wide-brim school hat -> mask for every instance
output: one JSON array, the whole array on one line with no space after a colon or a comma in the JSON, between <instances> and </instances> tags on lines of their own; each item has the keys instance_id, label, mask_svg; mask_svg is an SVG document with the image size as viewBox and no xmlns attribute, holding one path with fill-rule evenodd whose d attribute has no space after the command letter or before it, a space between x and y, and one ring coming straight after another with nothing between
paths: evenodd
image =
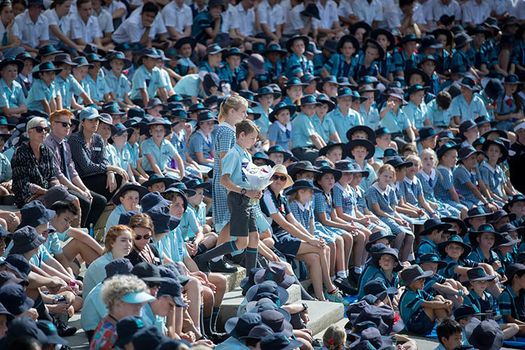
<instances>
[{"instance_id":1,"label":"wide-brim school hat","mask_svg":"<svg viewBox=\"0 0 525 350\"><path fill-rule=\"evenodd\" d=\"M355 49L355 54L357 54L359 52L360 46L359 42L355 36L350 34L349 34L342 36L337 43L337 51L339 51L343 46L346 42L351 42Z\"/></svg>"},{"instance_id":2,"label":"wide-brim school hat","mask_svg":"<svg viewBox=\"0 0 525 350\"><path fill-rule=\"evenodd\" d=\"M191 36L187 36L187 37L180 38L179 41L178 39L174 45L175 49L179 50L182 46L186 44L190 44L192 48L192 50L194 49L197 43L195 39Z\"/></svg>"},{"instance_id":3,"label":"wide-brim school hat","mask_svg":"<svg viewBox=\"0 0 525 350\"><path fill-rule=\"evenodd\" d=\"M268 117L269 117L270 122L272 122L272 123L276 121L276 116L283 110L288 110L290 113L290 117L292 117L296 110L296 106L287 104L284 102L279 102L270 113Z\"/></svg>"},{"instance_id":4,"label":"wide-brim school hat","mask_svg":"<svg viewBox=\"0 0 525 350\"><path fill-rule=\"evenodd\" d=\"M407 267L401 271L399 275L401 280L405 286L408 286L414 282L418 280L427 278L433 275L433 271L423 271L423 269L418 265L412 265L408 267Z\"/></svg>"},{"instance_id":5,"label":"wide-brim school hat","mask_svg":"<svg viewBox=\"0 0 525 350\"><path fill-rule=\"evenodd\" d=\"M470 208L467 213L467 215L464 219L464 222L468 224L471 219L479 217L487 217L487 221L488 220L492 217L492 213L485 211L483 207L481 206L475 206L477 207Z\"/></svg>"},{"instance_id":6,"label":"wide-brim school hat","mask_svg":"<svg viewBox=\"0 0 525 350\"><path fill-rule=\"evenodd\" d=\"M438 148L436 152L438 159L442 158L445 153L449 151L454 149L458 152L461 147L461 145L454 142L448 141L440 147Z\"/></svg>"},{"instance_id":7,"label":"wide-brim school hat","mask_svg":"<svg viewBox=\"0 0 525 350\"><path fill-rule=\"evenodd\" d=\"M352 140L352 135L357 132L364 132L367 134L367 138L371 143L375 143L376 135L375 131L371 128L365 125L357 125L347 130L346 135L348 140Z\"/></svg>"},{"instance_id":8,"label":"wide-brim school hat","mask_svg":"<svg viewBox=\"0 0 525 350\"><path fill-rule=\"evenodd\" d=\"M277 53L283 56L287 54L287 51L282 48L278 43L271 43L273 44L268 45L266 49L263 51L263 55L266 55L272 53Z\"/></svg>"},{"instance_id":9,"label":"wide-brim school hat","mask_svg":"<svg viewBox=\"0 0 525 350\"><path fill-rule=\"evenodd\" d=\"M495 247L510 247L518 244L522 241L519 239L513 239L509 234L505 232L500 230L499 232L500 232L502 239L502 241Z\"/></svg>"},{"instance_id":10,"label":"wide-brim school hat","mask_svg":"<svg viewBox=\"0 0 525 350\"><path fill-rule=\"evenodd\" d=\"M302 189L308 189L314 191L314 193L320 193L322 192L319 188L314 185L312 181L308 180L296 180L292 186L285 190L284 194L288 196L289 196Z\"/></svg>"},{"instance_id":11,"label":"wide-brim school hat","mask_svg":"<svg viewBox=\"0 0 525 350\"><path fill-rule=\"evenodd\" d=\"M273 281L279 286L286 289L296 282L295 277L290 275L287 275L284 266L281 264L273 262L269 262L267 267L256 272L254 276L254 280L256 284L258 284L268 280Z\"/></svg>"},{"instance_id":12,"label":"wide-brim school hat","mask_svg":"<svg viewBox=\"0 0 525 350\"><path fill-rule=\"evenodd\" d=\"M384 58L385 54L385 52L383 48L376 40L372 39L367 39L365 42L364 46L363 44L364 50L370 45L375 47L376 48L377 48L379 56L378 60L382 60Z\"/></svg>"},{"instance_id":13,"label":"wide-brim school hat","mask_svg":"<svg viewBox=\"0 0 525 350\"><path fill-rule=\"evenodd\" d=\"M225 59L231 56L239 56L241 59L248 58L248 55L240 50L239 48L234 48L236 47L226 50L226 51L223 55L223 59Z\"/></svg>"},{"instance_id":14,"label":"wide-brim school hat","mask_svg":"<svg viewBox=\"0 0 525 350\"><path fill-rule=\"evenodd\" d=\"M392 257L393 257L397 264L397 266L395 266L393 271L397 272L402 270L404 268L403 267L400 263L400 262L397 249L389 247L384 248L384 249L377 251L371 253L372 257L373 260L376 266L379 266L379 261L382 255L388 255Z\"/></svg>"},{"instance_id":15,"label":"wide-brim school hat","mask_svg":"<svg viewBox=\"0 0 525 350\"><path fill-rule=\"evenodd\" d=\"M476 150L474 147L470 146L468 146L461 148L458 152L458 162L460 162L474 155L481 155L479 154L485 155L485 153L481 151Z\"/></svg>"},{"instance_id":16,"label":"wide-brim school hat","mask_svg":"<svg viewBox=\"0 0 525 350\"><path fill-rule=\"evenodd\" d=\"M53 72L57 74L63 70L60 68L56 68L52 62L44 62L40 64L33 68L32 73L34 77L39 78L41 73L48 72Z\"/></svg>"},{"instance_id":17,"label":"wide-brim school hat","mask_svg":"<svg viewBox=\"0 0 525 350\"><path fill-rule=\"evenodd\" d=\"M486 153L490 145L495 145L499 147L502 154L503 155L499 158L498 163L500 163L506 160L509 154L509 150L508 149L503 142L499 139L491 140L493 139L486 139L482 146L482 150Z\"/></svg>"},{"instance_id":18,"label":"wide-brim school hat","mask_svg":"<svg viewBox=\"0 0 525 350\"><path fill-rule=\"evenodd\" d=\"M149 192L148 191L147 188L139 184L133 183L127 183L120 187L119 189L112 198L111 201L116 205L122 204L120 202L120 198L125 192L133 190L133 191L137 191L139 194L139 200L145 195Z\"/></svg>"},{"instance_id":19,"label":"wide-brim school hat","mask_svg":"<svg viewBox=\"0 0 525 350\"><path fill-rule=\"evenodd\" d=\"M404 73L405 81L408 85L408 83L413 75L420 75L422 78L424 82L424 86L426 87L431 85L430 77L423 70L419 68L409 68L411 69L407 69Z\"/></svg>"},{"instance_id":20,"label":"wide-brim school hat","mask_svg":"<svg viewBox=\"0 0 525 350\"><path fill-rule=\"evenodd\" d=\"M405 167L409 167L413 166L413 163L410 161L405 161L402 157L398 156L394 156L385 163L390 165L397 169Z\"/></svg>"},{"instance_id":21,"label":"wide-brim school hat","mask_svg":"<svg viewBox=\"0 0 525 350\"><path fill-rule=\"evenodd\" d=\"M324 104L328 106L328 110L329 112L335 109L336 104L325 94L319 94L316 99L317 103L317 105L321 105Z\"/></svg>"},{"instance_id":22,"label":"wide-brim school hat","mask_svg":"<svg viewBox=\"0 0 525 350\"><path fill-rule=\"evenodd\" d=\"M379 231L373 232L369 237L368 241L365 246L365 250L369 251L371 246L377 242L378 240L386 238L390 241L394 240L396 236L390 232L384 231L385 230L381 230Z\"/></svg>"},{"instance_id":23,"label":"wide-brim school hat","mask_svg":"<svg viewBox=\"0 0 525 350\"><path fill-rule=\"evenodd\" d=\"M469 237L470 243L474 248L474 246L478 246L477 237L484 233L490 233L494 234L495 238L495 241L494 246L496 246L502 243L503 242L503 238L501 234L502 233L497 232L494 227L490 224L482 224L477 230L473 230L469 231L468 235Z\"/></svg>"},{"instance_id":24,"label":"wide-brim school hat","mask_svg":"<svg viewBox=\"0 0 525 350\"><path fill-rule=\"evenodd\" d=\"M319 151L319 156L326 156L327 153L332 149L336 147L340 147L343 153L343 158L345 158L345 148L346 148L344 143L336 143L329 141L326 146L322 147Z\"/></svg>"},{"instance_id":25,"label":"wide-brim school hat","mask_svg":"<svg viewBox=\"0 0 525 350\"><path fill-rule=\"evenodd\" d=\"M14 57L7 57L0 61L0 70L1 70L8 65L16 65L19 73L20 73L24 66L24 62Z\"/></svg>"},{"instance_id":26,"label":"wide-brim school hat","mask_svg":"<svg viewBox=\"0 0 525 350\"><path fill-rule=\"evenodd\" d=\"M343 173L360 174L365 177L369 177L369 171L361 169L354 161L346 160L348 159L342 159L344 160L337 161L335 164L335 169L340 171Z\"/></svg>"},{"instance_id":27,"label":"wide-brim school hat","mask_svg":"<svg viewBox=\"0 0 525 350\"><path fill-rule=\"evenodd\" d=\"M447 262L442 261L438 255L434 253L428 253L420 256L419 257L416 261L417 264L428 263L435 263L439 266L437 266L438 270L439 270L447 266Z\"/></svg>"},{"instance_id":28,"label":"wide-brim school hat","mask_svg":"<svg viewBox=\"0 0 525 350\"><path fill-rule=\"evenodd\" d=\"M442 256L446 256L446 250L445 252L446 247L450 244L456 244L461 245L464 251L460 258L462 258L466 257L471 251L471 247L465 243L464 242L462 238L458 235L451 235L447 241L439 243L438 246L438 250L441 255Z\"/></svg>"},{"instance_id":29,"label":"wide-brim school hat","mask_svg":"<svg viewBox=\"0 0 525 350\"><path fill-rule=\"evenodd\" d=\"M365 159L369 159L372 158L375 152L375 147L373 143L366 139L353 139L355 140L350 140L347 144L347 153L350 158L354 159L354 158L351 152L354 148L360 146L365 147L368 153Z\"/></svg>"},{"instance_id":30,"label":"wide-brim school hat","mask_svg":"<svg viewBox=\"0 0 525 350\"><path fill-rule=\"evenodd\" d=\"M525 195L524 195L520 193L520 194L510 196L510 197L507 202L503 207L504 210L508 212L510 212L510 206L514 205L516 203L521 202L525 202Z\"/></svg>"},{"instance_id":31,"label":"wide-brim school hat","mask_svg":"<svg viewBox=\"0 0 525 350\"><path fill-rule=\"evenodd\" d=\"M454 40L454 36L452 32L450 30L442 28L439 28L430 33L437 39L438 36L443 35L446 37L446 42L447 46L451 46L453 44Z\"/></svg>"},{"instance_id":32,"label":"wide-brim school hat","mask_svg":"<svg viewBox=\"0 0 525 350\"><path fill-rule=\"evenodd\" d=\"M333 174L334 177L336 182L339 181L342 176L342 172L341 171L331 167L327 162L323 160L320 165L316 166L321 175L319 176L329 173Z\"/></svg>"},{"instance_id":33,"label":"wide-brim school hat","mask_svg":"<svg viewBox=\"0 0 525 350\"><path fill-rule=\"evenodd\" d=\"M458 225L460 229L461 232L457 233L462 237L468 232L468 230L467 226L464 221L458 218L450 217L444 217L440 220L446 223L454 223Z\"/></svg>"},{"instance_id":34,"label":"wide-brim school hat","mask_svg":"<svg viewBox=\"0 0 525 350\"><path fill-rule=\"evenodd\" d=\"M307 36L301 35L296 35L291 38L287 40L285 45L287 49L287 50L291 52L291 48L296 40L301 40L304 42L305 48L305 50L308 46L310 42L309 38Z\"/></svg>"},{"instance_id":35,"label":"wide-brim school hat","mask_svg":"<svg viewBox=\"0 0 525 350\"><path fill-rule=\"evenodd\" d=\"M131 67L132 63L129 59L126 58L124 53L120 51L116 51L109 53L109 54L105 63L105 67L108 69L111 69L110 62L114 60L120 60L124 62L124 69L128 69Z\"/></svg>"},{"instance_id":36,"label":"wide-brim school hat","mask_svg":"<svg viewBox=\"0 0 525 350\"><path fill-rule=\"evenodd\" d=\"M227 320L224 326L225 332L229 335L235 338L239 338L248 335L251 329L261 324L261 316L257 313L245 313L239 317L233 317Z\"/></svg>"},{"instance_id":37,"label":"wide-brim school hat","mask_svg":"<svg viewBox=\"0 0 525 350\"><path fill-rule=\"evenodd\" d=\"M492 281L497 277L495 276L491 276L486 274L485 270L481 267L475 267L467 271L468 282L481 281Z\"/></svg>"},{"instance_id":38,"label":"wide-brim school hat","mask_svg":"<svg viewBox=\"0 0 525 350\"><path fill-rule=\"evenodd\" d=\"M250 302L264 298L268 298L275 302L276 297L281 305L284 305L289 298L289 294L286 289L279 286L276 282L272 281L265 281L249 288L245 295L247 302Z\"/></svg>"},{"instance_id":39,"label":"wide-brim school hat","mask_svg":"<svg viewBox=\"0 0 525 350\"><path fill-rule=\"evenodd\" d=\"M315 174L319 174L321 173L318 168L312 165L310 161L300 161L294 164L293 164L288 167L288 172L290 176L294 177L300 172L311 172Z\"/></svg>"},{"instance_id":40,"label":"wide-brim school hat","mask_svg":"<svg viewBox=\"0 0 525 350\"><path fill-rule=\"evenodd\" d=\"M418 234L421 236L429 234L433 231L436 230L441 231L445 231L451 228L451 225L447 223L442 222L440 219L428 219L424 224L424 229Z\"/></svg>"},{"instance_id":41,"label":"wide-brim school hat","mask_svg":"<svg viewBox=\"0 0 525 350\"><path fill-rule=\"evenodd\" d=\"M391 32L387 30L382 28L377 28L379 29L375 29L370 32L370 38L377 41L378 35L382 35L386 36L388 41L389 41L389 46L387 47L387 51L390 51L394 49L396 41L394 36Z\"/></svg>"},{"instance_id":42,"label":"wide-brim school hat","mask_svg":"<svg viewBox=\"0 0 525 350\"><path fill-rule=\"evenodd\" d=\"M275 163L267 157L269 156L263 152L257 152L251 156L253 161L260 160L262 161L267 165L272 167L275 166Z\"/></svg>"}]
</instances>

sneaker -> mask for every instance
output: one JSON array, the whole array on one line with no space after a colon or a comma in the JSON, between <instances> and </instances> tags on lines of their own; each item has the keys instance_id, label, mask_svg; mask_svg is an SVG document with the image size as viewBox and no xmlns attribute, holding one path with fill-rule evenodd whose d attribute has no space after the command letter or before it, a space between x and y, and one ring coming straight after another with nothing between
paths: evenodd
<instances>
[{"instance_id":1,"label":"sneaker","mask_svg":"<svg viewBox=\"0 0 525 350\"><path fill-rule=\"evenodd\" d=\"M338 303L342 303L346 306L348 303L344 298L342 295L340 290L336 289L334 292L330 293L329 294L326 290L324 293L325 298L329 301L332 302Z\"/></svg>"},{"instance_id":2,"label":"sneaker","mask_svg":"<svg viewBox=\"0 0 525 350\"><path fill-rule=\"evenodd\" d=\"M237 267L234 266L229 264L222 259L218 261L210 261L208 264L209 268L212 272L223 273L233 273L237 272Z\"/></svg>"},{"instance_id":3,"label":"sneaker","mask_svg":"<svg viewBox=\"0 0 525 350\"><path fill-rule=\"evenodd\" d=\"M211 272L209 264L211 263L209 261L205 261L203 260L201 255L198 255L193 258L193 259L196 264L201 272L208 273L206 272Z\"/></svg>"},{"instance_id":4,"label":"sneaker","mask_svg":"<svg viewBox=\"0 0 525 350\"><path fill-rule=\"evenodd\" d=\"M355 270L352 269L349 273L348 277L347 278L348 282L352 287L357 288L361 275L361 274L356 273Z\"/></svg>"}]
</instances>

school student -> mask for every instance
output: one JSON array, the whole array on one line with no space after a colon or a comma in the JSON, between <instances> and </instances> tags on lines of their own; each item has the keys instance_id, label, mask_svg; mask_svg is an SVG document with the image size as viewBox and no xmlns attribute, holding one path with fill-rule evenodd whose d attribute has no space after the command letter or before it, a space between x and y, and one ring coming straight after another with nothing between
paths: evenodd
<instances>
[{"instance_id":1,"label":"school student","mask_svg":"<svg viewBox=\"0 0 525 350\"><path fill-rule=\"evenodd\" d=\"M105 68L108 70L104 77L112 100L117 101L121 107L129 107L134 105L129 96L131 89L131 85L129 79L123 72L131 67L131 62L125 56L123 52L119 51L115 51L110 54L106 62Z\"/></svg>"},{"instance_id":2,"label":"school student","mask_svg":"<svg viewBox=\"0 0 525 350\"><path fill-rule=\"evenodd\" d=\"M255 208L252 199L260 199L261 195L261 190L250 190L242 169L251 161L251 156L247 150L254 145L257 139L258 130L254 123L248 120L244 120L236 124L236 134L237 142L233 148L229 150L221 161L221 183L228 191L228 204L231 215L231 221L236 223L230 230L230 235L237 238L222 244L196 257L195 261L201 269L201 271L206 270L210 260L217 257L239 250L246 249L245 265L248 270L255 267L257 259L259 238L256 223Z\"/></svg>"},{"instance_id":3,"label":"school student","mask_svg":"<svg viewBox=\"0 0 525 350\"><path fill-rule=\"evenodd\" d=\"M292 105L288 105L283 102L279 102L269 114L269 120L271 124L268 130L268 139L270 143L270 147L279 146L286 150L291 150L291 135L292 125L290 121L295 112L296 107Z\"/></svg>"},{"instance_id":4,"label":"school student","mask_svg":"<svg viewBox=\"0 0 525 350\"><path fill-rule=\"evenodd\" d=\"M292 122L292 131L291 135L292 147L292 151L296 157L302 160L308 160L313 161L317 156L318 150L326 146L326 142L321 138L312 123L312 119L315 114L316 98L312 95L307 95L301 98L300 112L295 117Z\"/></svg>"},{"instance_id":5,"label":"school student","mask_svg":"<svg viewBox=\"0 0 525 350\"><path fill-rule=\"evenodd\" d=\"M398 294L398 289L400 284L399 273L403 267L399 258L397 250L393 248L382 246L379 245L380 249L376 251L371 251L371 258L367 264L360 279L358 296L361 298L364 296L365 286L368 281L375 280L381 280L387 288L387 293L393 300Z\"/></svg>"},{"instance_id":6,"label":"school student","mask_svg":"<svg viewBox=\"0 0 525 350\"><path fill-rule=\"evenodd\" d=\"M517 323L520 329L519 334L523 335L525 331L525 308L523 304L522 298L520 295L525 286L525 266L519 263L516 263L511 265L507 268L506 273L507 281L502 292L498 298L499 308L504 321L508 323Z\"/></svg>"},{"instance_id":7,"label":"school student","mask_svg":"<svg viewBox=\"0 0 525 350\"><path fill-rule=\"evenodd\" d=\"M124 185L117 191L111 201L115 204L115 207L110 214L107 220L105 228L105 233L107 233L112 226L118 225L121 215L133 211L138 212L140 208L139 205L141 197L145 195L147 192L146 188L137 184L131 183Z\"/></svg>"},{"instance_id":8,"label":"school student","mask_svg":"<svg viewBox=\"0 0 525 350\"><path fill-rule=\"evenodd\" d=\"M508 198L508 194L507 189L508 179L502 164L508 157L508 150L502 140L497 139L495 140L486 140L483 144L483 150L487 156L487 158L480 166L480 174L483 181L487 186L493 197L500 205L504 204Z\"/></svg>"},{"instance_id":9,"label":"school student","mask_svg":"<svg viewBox=\"0 0 525 350\"><path fill-rule=\"evenodd\" d=\"M61 69L57 69L52 62L44 62L33 69L32 73L34 81L28 94L26 102L29 111L33 110L47 113L48 114L57 110L62 109L62 98L59 91L57 90L54 82L56 74L61 71Z\"/></svg>"},{"instance_id":10,"label":"school student","mask_svg":"<svg viewBox=\"0 0 525 350\"><path fill-rule=\"evenodd\" d=\"M387 101L381 110L380 113L381 120L380 125L387 128L396 136L402 135L405 131L408 141L415 141L415 136L411 122L406 116L401 106L406 103L400 91L394 90L387 95Z\"/></svg>"},{"instance_id":11,"label":"school student","mask_svg":"<svg viewBox=\"0 0 525 350\"><path fill-rule=\"evenodd\" d=\"M348 156L355 161L360 170L368 172L368 176L361 180L360 187L365 191L370 187L377 177L376 173L373 167L369 164L368 160L373 157L374 151L374 147L373 143L366 139L357 139L351 140L348 144Z\"/></svg>"},{"instance_id":12,"label":"school student","mask_svg":"<svg viewBox=\"0 0 525 350\"><path fill-rule=\"evenodd\" d=\"M9 117L21 117L21 114L27 112L27 107L25 103L25 96L22 87L19 82L16 81L19 72L21 72L24 66L23 62L14 58L5 57L0 64L0 72L1 76L0 83L0 89L1 93L0 98L0 107L4 114Z\"/></svg>"},{"instance_id":13,"label":"school student","mask_svg":"<svg viewBox=\"0 0 525 350\"><path fill-rule=\"evenodd\" d=\"M187 152L191 158L199 164L211 166L214 162L213 145L213 138L212 133L215 126L218 123L210 110L204 110L198 113L197 127L189 139Z\"/></svg>"},{"instance_id":14,"label":"school student","mask_svg":"<svg viewBox=\"0 0 525 350\"><path fill-rule=\"evenodd\" d=\"M351 108L353 96L353 92L350 88L344 87L338 90L336 107L327 115L327 118L332 120L339 138L343 142L347 142L349 141L346 135L346 131L357 125L363 125L364 123L363 119L359 113Z\"/></svg>"}]
</instances>

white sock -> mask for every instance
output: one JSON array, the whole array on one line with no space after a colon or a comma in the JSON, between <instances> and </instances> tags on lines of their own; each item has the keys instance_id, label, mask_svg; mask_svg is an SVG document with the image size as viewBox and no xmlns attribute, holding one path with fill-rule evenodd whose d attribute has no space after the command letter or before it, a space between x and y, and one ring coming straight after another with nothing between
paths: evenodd
<instances>
[{"instance_id":1,"label":"white sock","mask_svg":"<svg viewBox=\"0 0 525 350\"><path fill-rule=\"evenodd\" d=\"M332 276L330 277L333 282L336 278L336 276Z\"/></svg>"},{"instance_id":2,"label":"white sock","mask_svg":"<svg viewBox=\"0 0 525 350\"><path fill-rule=\"evenodd\" d=\"M345 271L339 271L336 273L337 277L346 278L347 276L347 272Z\"/></svg>"},{"instance_id":3,"label":"white sock","mask_svg":"<svg viewBox=\"0 0 525 350\"><path fill-rule=\"evenodd\" d=\"M223 259L224 256L222 255L211 259L211 261L216 262L221 261L219 260Z\"/></svg>"},{"instance_id":4,"label":"white sock","mask_svg":"<svg viewBox=\"0 0 525 350\"><path fill-rule=\"evenodd\" d=\"M362 267L358 266L360 267L357 266L353 268L355 269L354 270L357 274L361 274L362 272Z\"/></svg>"}]
</instances>

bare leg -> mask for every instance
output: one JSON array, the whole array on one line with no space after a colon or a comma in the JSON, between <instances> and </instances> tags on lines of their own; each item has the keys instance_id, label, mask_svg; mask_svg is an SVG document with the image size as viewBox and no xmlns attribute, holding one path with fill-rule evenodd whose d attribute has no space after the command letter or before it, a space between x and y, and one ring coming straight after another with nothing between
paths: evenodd
<instances>
[{"instance_id":1,"label":"bare leg","mask_svg":"<svg viewBox=\"0 0 525 350\"><path fill-rule=\"evenodd\" d=\"M312 252L308 253L299 254L295 257L299 260L305 262L308 267L310 277L312 281L315 297L321 301L325 300L323 293L323 281L321 268L319 259L319 255ZM306 244L302 242L301 246Z\"/></svg>"},{"instance_id":2,"label":"bare leg","mask_svg":"<svg viewBox=\"0 0 525 350\"><path fill-rule=\"evenodd\" d=\"M335 266L335 270L331 276L335 276L336 272L339 271L344 271L345 269L345 262L344 258L345 254L345 246L344 239L340 236L339 235L336 239L336 253Z\"/></svg>"},{"instance_id":3,"label":"bare leg","mask_svg":"<svg viewBox=\"0 0 525 350\"><path fill-rule=\"evenodd\" d=\"M401 250L400 258L401 262L408 261L409 258L413 257L413 245L415 237L413 234L410 234L406 233L404 241L403 246Z\"/></svg>"},{"instance_id":4,"label":"bare leg","mask_svg":"<svg viewBox=\"0 0 525 350\"><path fill-rule=\"evenodd\" d=\"M392 247L397 249L399 252L403 245L405 238L405 232L399 232L396 236L393 242L393 246Z\"/></svg>"},{"instance_id":5,"label":"bare leg","mask_svg":"<svg viewBox=\"0 0 525 350\"><path fill-rule=\"evenodd\" d=\"M349 261L353 246L353 237L350 233L346 232L342 235L342 237L344 241L344 271L347 271L349 268ZM340 271L342 270L337 270Z\"/></svg>"},{"instance_id":6,"label":"bare leg","mask_svg":"<svg viewBox=\"0 0 525 350\"><path fill-rule=\"evenodd\" d=\"M190 277L190 278L185 287L185 291L187 292L188 299L191 300L187 310L196 328L200 330L200 305L202 304L201 295L202 291L202 287L199 281L194 277Z\"/></svg>"},{"instance_id":7,"label":"bare leg","mask_svg":"<svg viewBox=\"0 0 525 350\"><path fill-rule=\"evenodd\" d=\"M360 231L353 237L354 239L354 244L352 252L353 257L353 265L357 267L361 266L364 262L363 261L363 254L365 251L365 243L367 239L367 238L366 234L361 231Z\"/></svg>"}]
</instances>

